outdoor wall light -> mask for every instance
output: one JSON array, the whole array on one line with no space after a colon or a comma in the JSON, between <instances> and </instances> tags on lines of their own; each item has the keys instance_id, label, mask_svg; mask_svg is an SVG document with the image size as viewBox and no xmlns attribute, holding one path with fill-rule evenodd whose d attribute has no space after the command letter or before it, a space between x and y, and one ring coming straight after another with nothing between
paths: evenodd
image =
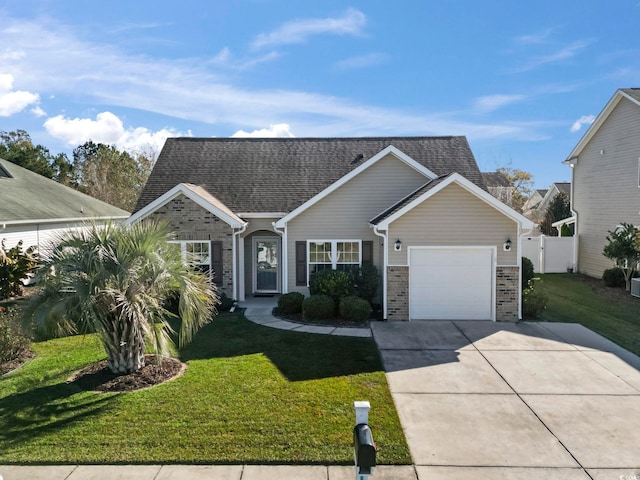
<instances>
[{"instance_id":1,"label":"outdoor wall light","mask_svg":"<svg viewBox=\"0 0 640 480\"><path fill-rule=\"evenodd\" d=\"M400 239L397 239L394 244L394 250L397 251L401 251L402 245L402 241L401 243Z\"/></svg>"},{"instance_id":2,"label":"outdoor wall light","mask_svg":"<svg viewBox=\"0 0 640 480\"><path fill-rule=\"evenodd\" d=\"M503 245L504 251L510 251L512 243L510 239L507 239Z\"/></svg>"}]
</instances>

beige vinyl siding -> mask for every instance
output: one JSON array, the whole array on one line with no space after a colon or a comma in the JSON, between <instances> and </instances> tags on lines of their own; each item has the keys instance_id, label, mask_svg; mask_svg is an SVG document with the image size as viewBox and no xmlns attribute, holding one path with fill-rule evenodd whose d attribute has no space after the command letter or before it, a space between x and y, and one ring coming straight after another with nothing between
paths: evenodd
<instances>
[{"instance_id":1,"label":"beige vinyl siding","mask_svg":"<svg viewBox=\"0 0 640 480\"><path fill-rule=\"evenodd\" d=\"M640 107L623 97L595 135L582 151L574 168L574 190L573 207L578 215L579 249L578 268L580 272L599 278L605 269L613 267L613 263L602 254L608 232L623 222L640 225L640 190L638 186L638 164L640 156Z\"/></svg>"},{"instance_id":2,"label":"beige vinyl siding","mask_svg":"<svg viewBox=\"0 0 640 480\"><path fill-rule=\"evenodd\" d=\"M518 256L517 249L517 241L518 227L516 222L457 184L451 184L392 223L389 229L389 265L408 265L408 246L497 246L497 265L516 265ZM510 252L503 252L503 244L509 237L513 243ZM396 252L392 244L399 238L402 243L402 251Z\"/></svg>"},{"instance_id":3,"label":"beige vinyl siding","mask_svg":"<svg viewBox=\"0 0 640 480\"><path fill-rule=\"evenodd\" d=\"M377 245L381 243L381 238L376 236L369 224L370 220L418 188L430 180L393 155L388 155L349 181L289 222L287 229L288 243L288 291L306 291L305 287L295 287L295 242L305 240L374 240L374 260L379 258Z\"/></svg>"}]
</instances>

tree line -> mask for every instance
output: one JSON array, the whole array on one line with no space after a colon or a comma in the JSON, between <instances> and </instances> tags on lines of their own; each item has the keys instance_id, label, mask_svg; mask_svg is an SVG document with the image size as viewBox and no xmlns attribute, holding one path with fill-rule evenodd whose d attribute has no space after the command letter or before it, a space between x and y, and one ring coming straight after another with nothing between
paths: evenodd
<instances>
[{"instance_id":1,"label":"tree line","mask_svg":"<svg viewBox=\"0 0 640 480\"><path fill-rule=\"evenodd\" d=\"M115 206L130 212L132 211L151 171L153 163L153 153L132 153L118 150L115 145L109 145L89 141L73 149L73 157L70 161L66 153L52 154L46 146L34 144L29 134L24 129L10 132L0 131L0 158L8 161Z\"/></svg>"}]
</instances>

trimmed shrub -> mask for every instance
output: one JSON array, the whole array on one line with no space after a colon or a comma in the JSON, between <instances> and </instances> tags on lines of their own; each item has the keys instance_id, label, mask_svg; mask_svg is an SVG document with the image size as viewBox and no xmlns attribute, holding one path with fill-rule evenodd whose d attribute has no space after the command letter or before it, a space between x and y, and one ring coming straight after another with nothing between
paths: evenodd
<instances>
[{"instance_id":1,"label":"trimmed shrub","mask_svg":"<svg viewBox=\"0 0 640 480\"><path fill-rule=\"evenodd\" d=\"M372 264L364 264L361 268L356 268L354 272L354 276L356 287L356 292L357 296L368 301L370 303L373 301L377 294L379 285L379 278L378 269Z\"/></svg>"},{"instance_id":2,"label":"trimmed shrub","mask_svg":"<svg viewBox=\"0 0 640 480\"><path fill-rule=\"evenodd\" d=\"M529 285L529 283L535 276L533 263L530 259L526 257L522 257L522 290L524 291Z\"/></svg>"},{"instance_id":3,"label":"trimmed shrub","mask_svg":"<svg viewBox=\"0 0 640 480\"><path fill-rule=\"evenodd\" d=\"M337 270L322 270L311 275L309 283L309 290L311 295L327 295L331 297L335 304L339 304L340 298L354 294L354 280L352 275L346 272Z\"/></svg>"},{"instance_id":4,"label":"trimmed shrub","mask_svg":"<svg viewBox=\"0 0 640 480\"><path fill-rule=\"evenodd\" d=\"M625 276L623 270L617 267L611 268L604 271L602 278L604 282L608 287L621 288L626 286Z\"/></svg>"},{"instance_id":5,"label":"trimmed shrub","mask_svg":"<svg viewBox=\"0 0 640 480\"><path fill-rule=\"evenodd\" d=\"M345 320L358 323L364 321L369 318L372 310L368 301L362 298L355 296L348 296L341 299L339 306L340 317Z\"/></svg>"},{"instance_id":6,"label":"trimmed shrub","mask_svg":"<svg viewBox=\"0 0 640 480\"><path fill-rule=\"evenodd\" d=\"M302 308L303 302L305 298L304 295L298 292L291 292L286 294L281 295L278 301L278 307L279 311L285 314L296 314L302 312Z\"/></svg>"},{"instance_id":7,"label":"trimmed shrub","mask_svg":"<svg viewBox=\"0 0 640 480\"><path fill-rule=\"evenodd\" d=\"M329 295L317 294L309 297L305 298L302 304L303 317L313 320L317 320L332 319L335 315L335 304L333 300Z\"/></svg>"},{"instance_id":8,"label":"trimmed shrub","mask_svg":"<svg viewBox=\"0 0 640 480\"><path fill-rule=\"evenodd\" d=\"M0 363L11 361L18 358L29 348L30 342L28 338L23 333L19 325L16 310L9 307L0 307Z\"/></svg>"},{"instance_id":9,"label":"trimmed shrub","mask_svg":"<svg viewBox=\"0 0 640 480\"><path fill-rule=\"evenodd\" d=\"M523 297L522 295L523 302L522 309L523 317L527 319L537 319L541 312L546 309L548 302L548 297L542 285L542 281L536 278L531 280L528 287L523 290Z\"/></svg>"}]
</instances>

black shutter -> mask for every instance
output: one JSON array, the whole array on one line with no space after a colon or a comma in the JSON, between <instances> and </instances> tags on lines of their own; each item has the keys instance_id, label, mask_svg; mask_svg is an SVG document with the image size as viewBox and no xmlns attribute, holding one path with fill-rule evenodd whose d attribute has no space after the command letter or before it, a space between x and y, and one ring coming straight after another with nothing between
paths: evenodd
<instances>
[{"instance_id":1,"label":"black shutter","mask_svg":"<svg viewBox=\"0 0 640 480\"><path fill-rule=\"evenodd\" d=\"M373 264L373 241L362 241L362 264Z\"/></svg>"},{"instance_id":2,"label":"black shutter","mask_svg":"<svg viewBox=\"0 0 640 480\"><path fill-rule=\"evenodd\" d=\"M216 285L221 286L223 285L223 252L222 241L211 241L211 265L213 281Z\"/></svg>"},{"instance_id":3,"label":"black shutter","mask_svg":"<svg viewBox=\"0 0 640 480\"><path fill-rule=\"evenodd\" d=\"M307 253L306 249L307 241L296 241L295 246L296 258L295 256L296 264L296 286L307 286Z\"/></svg>"}]
</instances>

